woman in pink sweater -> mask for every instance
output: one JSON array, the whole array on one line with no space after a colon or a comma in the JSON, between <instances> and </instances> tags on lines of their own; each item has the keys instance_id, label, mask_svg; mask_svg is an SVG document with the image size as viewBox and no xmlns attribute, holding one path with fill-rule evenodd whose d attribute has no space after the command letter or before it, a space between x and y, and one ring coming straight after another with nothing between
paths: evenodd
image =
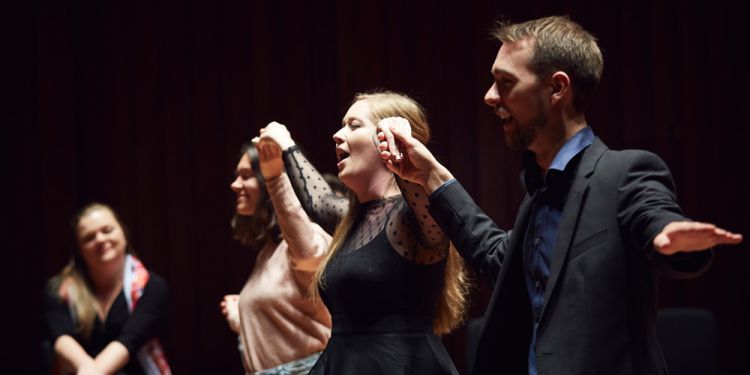
<instances>
[{"instance_id":1,"label":"woman in pink sweater","mask_svg":"<svg viewBox=\"0 0 750 375\"><path fill-rule=\"evenodd\" d=\"M322 228L310 220L297 199L285 172L280 149L275 143L263 142L257 146L253 144L244 144L236 170L236 178L230 186L237 196L236 213L231 222L235 238L259 252L254 267L240 294L225 296L220 306L231 329L238 333L244 366L247 373L270 374L288 374L307 373L325 347L330 336L331 318L323 303L309 298L308 292L316 270L328 248L331 238Z\"/></svg>"}]
</instances>

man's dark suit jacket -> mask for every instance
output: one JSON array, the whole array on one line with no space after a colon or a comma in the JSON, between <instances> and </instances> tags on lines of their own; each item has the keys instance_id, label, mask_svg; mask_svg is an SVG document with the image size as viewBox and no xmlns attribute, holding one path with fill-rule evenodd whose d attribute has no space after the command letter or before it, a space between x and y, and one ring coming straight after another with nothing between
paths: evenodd
<instances>
[{"instance_id":1,"label":"man's dark suit jacket","mask_svg":"<svg viewBox=\"0 0 750 375\"><path fill-rule=\"evenodd\" d=\"M566 199L551 259L550 272L539 322L536 349L536 364L539 375L564 374L665 374L666 370L655 332L657 269L679 278L697 275L708 267L712 256L710 251L664 257L653 250L652 241L665 225L674 221L686 220L677 204L671 175L663 161L654 154L639 150L611 151L598 138L583 153ZM484 326L481 330L473 373L478 374L527 374L527 363L533 320L523 272L522 245L532 200L527 194L522 203L512 231L503 231L479 208L460 184L454 183L430 196L430 212L466 260L493 288Z\"/></svg>"}]
</instances>

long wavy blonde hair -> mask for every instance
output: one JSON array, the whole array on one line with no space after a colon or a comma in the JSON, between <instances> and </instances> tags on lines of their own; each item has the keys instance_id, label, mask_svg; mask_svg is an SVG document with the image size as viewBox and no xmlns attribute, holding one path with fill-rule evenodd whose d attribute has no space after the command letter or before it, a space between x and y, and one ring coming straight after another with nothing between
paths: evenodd
<instances>
[{"instance_id":1,"label":"long wavy blonde hair","mask_svg":"<svg viewBox=\"0 0 750 375\"><path fill-rule=\"evenodd\" d=\"M469 284L463 260L451 243L447 258L444 279L444 285L438 303L438 308L433 324L433 331L437 334L449 333L463 322L468 304ZM407 119L411 126L413 137L426 145L430 137L430 129L426 119L426 114L421 105L406 95L390 91L376 91L356 94L353 103L363 100L367 100L370 110L370 120L377 124L381 119L397 116ZM350 232L361 210L361 205L356 196L350 191L348 195L349 203L349 209L335 230L329 251L316 272L310 291L315 298L319 298L318 287L324 288L323 277L326 266L340 248Z\"/></svg>"}]
</instances>

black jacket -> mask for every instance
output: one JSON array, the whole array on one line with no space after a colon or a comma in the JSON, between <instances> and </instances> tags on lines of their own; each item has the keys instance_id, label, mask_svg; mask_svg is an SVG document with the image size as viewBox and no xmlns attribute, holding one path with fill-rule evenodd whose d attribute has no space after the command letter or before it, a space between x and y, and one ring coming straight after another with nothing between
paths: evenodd
<instances>
[{"instance_id":1,"label":"black jacket","mask_svg":"<svg viewBox=\"0 0 750 375\"><path fill-rule=\"evenodd\" d=\"M592 374L666 374L665 364L656 340L656 271L661 270L677 277L695 276L709 267L712 251L666 256L653 252L652 239L670 222L686 220L676 202L672 177L664 162L654 154L639 150L612 151L597 138L582 154L565 202L550 265L550 274L544 296L544 305L539 319L536 349L536 364L539 375ZM526 374L528 352L533 322L524 278L521 251L532 199L527 194L522 203L512 231L502 231L487 217L457 182L430 196L430 212L470 265L494 287L486 315L486 324L481 330L473 373L478 374Z\"/></svg>"}]
</instances>

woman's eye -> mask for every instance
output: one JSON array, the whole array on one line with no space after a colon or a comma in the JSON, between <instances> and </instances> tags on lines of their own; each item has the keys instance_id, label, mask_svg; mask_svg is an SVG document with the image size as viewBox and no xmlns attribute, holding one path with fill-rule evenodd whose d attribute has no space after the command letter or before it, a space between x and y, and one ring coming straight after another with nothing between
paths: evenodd
<instances>
[{"instance_id":1,"label":"woman's eye","mask_svg":"<svg viewBox=\"0 0 750 375\"><path fill-rule=\"evenodd\" d=\"M105 233L110 233L112 232L114 228L112 226L108 226L103 229L104 234Z\"/></svg>"}]
</instances>

